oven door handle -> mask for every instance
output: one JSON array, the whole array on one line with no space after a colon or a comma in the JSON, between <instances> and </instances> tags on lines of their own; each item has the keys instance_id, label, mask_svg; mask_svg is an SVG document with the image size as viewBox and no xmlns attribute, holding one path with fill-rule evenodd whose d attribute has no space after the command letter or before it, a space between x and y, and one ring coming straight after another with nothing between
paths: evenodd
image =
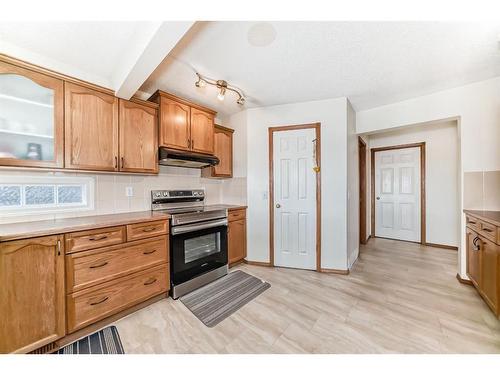
<instances>
[{"instance_id":1,"label":"oven door handle","mask_svg":"<svg viewBox=\"0 0 500 375\"><path fill-rule=\"evenodd\" d=\"M205 223L201 223L181 226L172 228L171 232L173 236L180 234L186 233L193 232L204 229L220 226L228 226L228 221L226 217L225 219L213 221Z\"/></svg>"}]
</instances>

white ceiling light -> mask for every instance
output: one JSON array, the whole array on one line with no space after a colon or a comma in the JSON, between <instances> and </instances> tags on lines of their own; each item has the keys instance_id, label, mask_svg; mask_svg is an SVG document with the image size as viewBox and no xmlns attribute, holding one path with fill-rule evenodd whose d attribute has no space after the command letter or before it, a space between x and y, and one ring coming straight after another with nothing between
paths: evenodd
<instances>
[{"instance_id":1,"label":"white ceiling light","mask_svg":"<svg viewBox=\"0 0 500 375\"><path fill-rule=\"evenodd\" d=\"M273 25L267 22L260 22L253 25L248 31L247 38L250 45L258 47L262 47L269 46L276 38L276 30Z\"/></svg>"}]
</instances>

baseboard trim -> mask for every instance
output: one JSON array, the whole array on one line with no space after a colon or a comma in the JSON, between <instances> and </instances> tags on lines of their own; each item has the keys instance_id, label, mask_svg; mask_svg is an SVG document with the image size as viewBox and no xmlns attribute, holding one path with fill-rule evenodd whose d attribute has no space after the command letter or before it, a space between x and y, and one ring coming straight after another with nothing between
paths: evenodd
<instances>
[{"instance_id":1,"label":"baseboard trim","mask_svg":"<svg viewBox=\"0 0 500 375\"><path fill-rule=\"evenodd\" d=\"M454 246L446 245L439 244L426 242L424 245L426 246L438 248L452 250L458 251L458 247Z\"/></svg>"},{"instance_id":2,"label":"baseboard trim","mask_svg":"<svg viewBox=\"0 0 500 375\"><path fill-rule=\"evenodd\" d=\"M321 268L319 272L324 273L331 273L345 275L349 275L350 271L348 270L335 269L325 268Z\"/></svg>"},{"instance_id":3,"label":"baseboard trim","mask_svg":"<svg viewBox=\"0 0 500 375\"><path fill-rule=\"evenodd\" d=\"M460 282L460 283L473 286L473 284L471 280L463 279L459 274L458 272L456 275L457 280Z\"/></svg>"},{"instance_id":4,"label":"baseboard trim","mask_svg":"<svg viewBox=\"0 0 500 375\"><path fill-rule=\"evenodd\" d=\"M258 266L271 267L273 266L268 262L251 261L244 259L243 261L245 264Z\"/></svg>"}]
</instances>

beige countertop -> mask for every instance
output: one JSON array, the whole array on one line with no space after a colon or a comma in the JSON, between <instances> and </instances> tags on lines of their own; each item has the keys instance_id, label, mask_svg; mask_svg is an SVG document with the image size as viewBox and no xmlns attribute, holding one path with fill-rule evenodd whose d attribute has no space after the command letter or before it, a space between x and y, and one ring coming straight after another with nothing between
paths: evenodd
<instances>
[{"instance_id":1,"label":"beige countertop","mask_svg":"<svg viewBox=\"0 0 500 375\"><path fill-rule=\"evenodd\" d=\"M40 236L44 236L93 229L129 224L159 220L164 219L169 219L171 216L165 213L149 211L134 212L80 217L50 220L23 222L8 224L0 224L0 242Z\"/></svg>"},{"instance_id":2,"label":"beige countertop","mask_svg":"<svg viewBox=\"0 0 500 375\"><path fill-rule=\"evenodd\" d=\"M492 211L470 210L464 210L464 213L475 217L482 220L490 223L494 225L500 226L500 211Z\"/></svg>"}]
</instances>

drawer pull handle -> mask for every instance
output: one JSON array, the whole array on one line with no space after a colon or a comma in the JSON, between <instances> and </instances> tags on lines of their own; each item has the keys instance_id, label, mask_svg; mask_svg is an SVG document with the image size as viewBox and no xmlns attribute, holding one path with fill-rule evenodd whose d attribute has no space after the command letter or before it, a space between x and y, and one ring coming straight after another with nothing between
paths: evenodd
<instances>
[{"instance_id":1,"label":"drawer pull handle","mask_svg":"<svg viewBox=\"0 0 500 375\"><path fill-rule=\"evenodd\" d=\"M157 228L155 227L149 227L151 228L146 228L141 231L145 232L151 232L155 230Z\"/></svg>"},{"instance_id":2,"label":"drawer pull handle","mask_svg":"<svg viewBox=\"0 0 500 375\"><path fill-rule=\"evenodd\" d=\"M469 220L469 224L474 224L475 226L476 222L475 221Z\"/></svg>"},{"instance_id":3,"label":"drawer pull handle","mask_svg":"<svg viewBox=\"0 0 500 375\"><path fill-rule=\"evenodd\" d=\"M488 228L482 228L482 230L487 232L491 233L494 231Z\"/></svg>"},{"instance_id":4,"label":"drawer pull handle","mask_svg":"<svg viewBox=\"0 0 500 375\"><path fill-rule=\"evenodd\" d=\"M108 300L109 298L110 297L105 297L99 301L95 302L91 302L90 305L92 306L100 304Z\"/></svg>"},{"instance_id":5,"label":"drawer pull handle","mask_svg":"<svg viewBox=\"0 0 500 375\"><path fill-rule=\"evenodd\" d=\"M106 262L96 265L93 265L88 268L92 268L90 269L100 268L106 266L108 264L107 260Z\"/></svg>"},{"instance_id":6,"label":"drawer pull handle","mask_svg":"<svg viewBox=\"0 0 500 375\"><path fill-rule=\"evenodd\" d=\"M480 250L480 247L478 243L476 242L480 240L479 237L475 237L473 240L473 250L477 250L476 251Z\"/></svg>"},{"instance_id":7,"label":"drawer pull handle","mask_svg":"<svg viewBox=\"0 0 500 375\"><path fill-rule=\"evenodd\" d=\"M151 285L157 281L157 279L155 278L153 279L151 279L145 282L144 285L146 286Z\"/></svg>"},{"instance_id":8,"label":"drawer pull handle","mask_svg":"<svg viewBox=\"0 0 500 375\"><path fill-rule=\"evenodd\" d=\"M150 251L146 251L142 253L145 255L147 255L152 254L156 252L156 249Z\"/></svg>"},{"instance_id":9,"label":"drawer pull handle","mask_svg":"<svg viewBox=\"0 0 500 375\"><path fill-rule=\"evenodd\" d=\"M103 240L108 238L108 236L106 235L99 237L93 237L89 238L89 241L98 241Z\"/></svg>"}]
</instances>

